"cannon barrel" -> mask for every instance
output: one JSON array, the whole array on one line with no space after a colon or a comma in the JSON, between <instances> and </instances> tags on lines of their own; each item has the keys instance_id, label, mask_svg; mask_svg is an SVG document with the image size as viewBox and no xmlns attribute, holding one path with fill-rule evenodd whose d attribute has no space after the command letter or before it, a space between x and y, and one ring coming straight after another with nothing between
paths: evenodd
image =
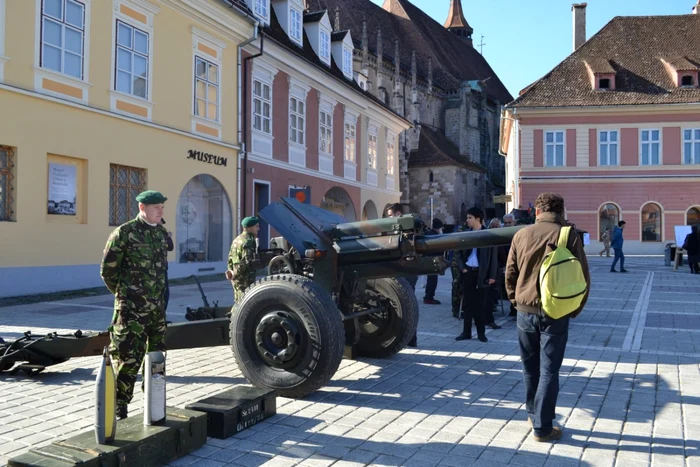
<instances>
[{"instance_id":1,"label":"cannon barrel","mask_svg":"<svg viewBox=\"0 0 700 467\"><path fill-rule=\"evenodd\" d=\"M447 234L431 236L417 236L415 240L415 247L416 253L423 255L446 252L446 251L509 245L514 237L515 233L526 226L511 227L494 229L484 229L477 231L472 231L458 232Z\"/></svg>"}]
</instances>

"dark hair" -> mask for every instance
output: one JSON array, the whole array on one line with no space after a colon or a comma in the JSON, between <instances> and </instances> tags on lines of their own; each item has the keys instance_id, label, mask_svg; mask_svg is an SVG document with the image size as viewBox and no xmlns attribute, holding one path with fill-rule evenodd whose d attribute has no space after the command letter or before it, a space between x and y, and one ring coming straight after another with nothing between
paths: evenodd
<instances>
[{"instance_id":1,"label":"dark hair","mask_svg":"<svg viewBox=\"0 0 700 467\"><path fill-rule=\"evenodd\" d=\"M476 207L472 207L467 210L467 215L471 215L475 218L479 218L482 222L484 219L484 215L481 209L480 209Z\"/></svg>"},{"instance_id":2,"label":"dark hair","mask_svg":"<svg viewBox=\"0 0 700 467\"><path fill-rule=\"evenodd\" d=\"M398 212L404 213L403 212L403 206L399 203L393 203L387 210L387 214L388 212L388 211L392 211L394 214Z\"/></svg>"},{"instance_id":3,"label":"dark hair","mask_svg":"<svg viewBox=\"0 0 700 467\"><path fill-rule=\"evenodd\" d=\"M622 220L618 222L618 227L620 227L626 224L626 222Z\"/></svg>"},{"instance_id":4,"label":"dark hair","mask_svg":"<svg viewBox=\"0 0 700 467\"><path fill-rule=\"evenodd\" d=\"M432 222L432 228L435 229L443 228L444 224L440 219L436 218L434 218Z\"/></svg>"},{"instance_id":5,"label":"dark hair","mask_svg":"<svg viewBox=\"0 0 700 467\"><path fill-rule=\"evenodd\" d=\"M551 212L557 214L564 214L564 200L562 196L558 194L550 192L540 193L535 202L535 207L542 212Z\"/></svg>"}]
</instances>

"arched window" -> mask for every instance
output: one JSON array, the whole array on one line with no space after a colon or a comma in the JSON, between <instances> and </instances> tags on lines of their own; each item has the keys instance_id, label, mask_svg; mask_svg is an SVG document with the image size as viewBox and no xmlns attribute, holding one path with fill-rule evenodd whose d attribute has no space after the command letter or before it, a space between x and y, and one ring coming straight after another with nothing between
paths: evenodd
<instances>
[{"instance_id":1,"label":"arched window","mask_svg":"<svg viewBox=\"0 0 700 467\"><path fill-rule=\"evenodd\" d=\"M598 239L600 240L602 236L606 229L610 229L611 237L615 226L616 226L620 220L620 211L617 205L610 203L606 203L600 207L599 212L599 235Z\"/></svg>"},{"instance_id":2,"label":"arched window","mask_svg":"<svg viewBox=\"0 0 700 467\"><path fill-rule=\"evenodd\" d=\"M434 175L432 171L430 171L429 174L429 181L432 183L434 180Z\"/></svg>"},{"instance_id":3,"label":"arched window","mask_svg":"<svg viewBox=\"0 0 700 467\"><path fill-rule=\"evenodd\" d=\"M687 211L686 216L686 221L687 219L686 225L700 225L700 207L692 207Z\"/></svg>"},{"instance_id":4,"label":"arched window","mask_svg":"<svg viewBox=\"0 0 700 467\"><path fill-rule=\"evenodd\" d=\"M660 242L662 239L662 208L657 204L652 202L643 206L641 216L641 238L642 242Z\"/></svg>"}]
</instances>

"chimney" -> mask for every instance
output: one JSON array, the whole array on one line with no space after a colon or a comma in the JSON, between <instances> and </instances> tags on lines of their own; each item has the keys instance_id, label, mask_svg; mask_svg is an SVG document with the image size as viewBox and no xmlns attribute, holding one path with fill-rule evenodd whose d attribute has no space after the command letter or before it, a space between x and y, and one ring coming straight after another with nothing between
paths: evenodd
<instances>
[{"instance_id":1,"label":"chimney","mask_svg":"<svg viewBox=\"0 0 700 467\"><path fill-rule=\"evenodd\" d=\"M582 45L586 42L586 11L587 3L572 4L573 18L573 51L577 50Z\"/></svg>"},{"instance_id":2,"label":"chimney","mask_svg":"<svg viewBox=\"0 0 700 467\"><path fill-rule=\"evenodd\" d=\"M694 7L693 5L692 12L694 14L700 14L700 0L698 0L696 5Z\"/></svg>"}]
</instances>

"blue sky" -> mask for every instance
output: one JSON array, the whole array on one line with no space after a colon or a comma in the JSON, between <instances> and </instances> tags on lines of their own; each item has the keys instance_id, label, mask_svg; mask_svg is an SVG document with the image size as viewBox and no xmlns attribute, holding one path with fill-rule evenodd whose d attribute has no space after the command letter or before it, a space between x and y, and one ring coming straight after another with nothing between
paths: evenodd
<instances>
[{"instance_id":1,"label":"blue sky","mask_svg":"<svg viewBox=\"0 0 700 467\"><path fill-rule=\"evenodd\" d=\"M580 1L552 0L462 0L465 17L474 30L473 38L476 49L484 34L483 55L514 97L524 88L548 72L573 51L572 36L572 19L571 4ZM587 38L591 37L615 16L632 16L689 14L696 0L587 0ZM445 21L449 8L450 0L410 0L442 25ZM385 0L371 0L381 6Z\"/></svg>"}]
</instances>

